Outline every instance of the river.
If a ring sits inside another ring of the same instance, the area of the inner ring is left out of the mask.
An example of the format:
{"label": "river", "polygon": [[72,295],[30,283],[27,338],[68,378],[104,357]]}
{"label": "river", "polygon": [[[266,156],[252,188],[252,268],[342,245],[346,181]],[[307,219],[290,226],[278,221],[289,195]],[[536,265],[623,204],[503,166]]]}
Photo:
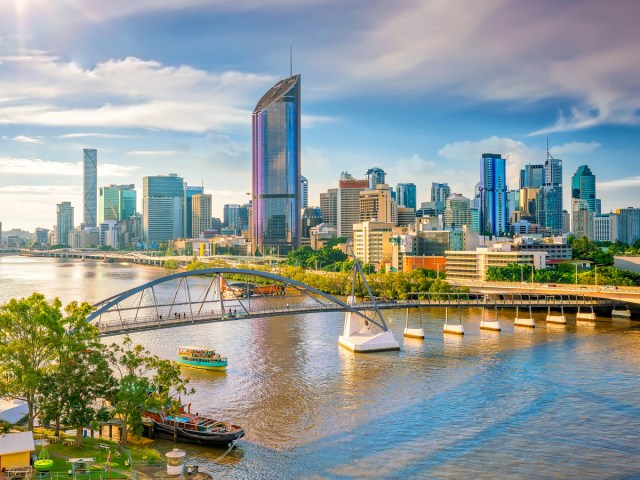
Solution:
{"label": "river", "polygon": [[[239,447],[217,462],[223,450],[184,446],[190,457],[189,463],[196,463],[219,479],[290,478],[333,479],[353,478],[516,479],[545,478],[640,478],[640,329],[635,324],[615,323],[603,318],[595,324],[547,325],[539,320],[537,329],[513,329],[513,312],[504,312],[503,332],[480,331],[480,309],[463,310],[464,337],[442,335],[442,310],[432,310],[425,319],[425,341],[403,339],[404,310],[383,312],[402,351],[357,356],[337,345],[344,318],[338,312],[245,320],[132,334],[132,339],[161,357],[174,359],[179,344],[209,344],[230,358],[226,375],[184,370],[196,392],[189,400],[193,411],[241,424],[247,432]],[[73,300],[97,301],[165,274],[161,269],[131,265],[8,256],[0,258],[0,303],[38,291],[50,297],[59,296],[64,303]],[[173,448],[171,442],[159,442],[160,449]],[[118,336],[105,341],[121,341]]]}

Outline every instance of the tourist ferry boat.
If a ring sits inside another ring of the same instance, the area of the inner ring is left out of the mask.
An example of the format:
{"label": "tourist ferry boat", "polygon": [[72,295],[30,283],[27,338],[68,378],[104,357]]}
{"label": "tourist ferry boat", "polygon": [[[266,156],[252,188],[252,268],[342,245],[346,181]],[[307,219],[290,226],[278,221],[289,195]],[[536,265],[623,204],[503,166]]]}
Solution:
{"label": "tourist ferry boat", "polygon": [[222,357],[212,349],[207,347],[187,346],[181,346],[179,349],[177,362],[182,365],[194,368],[213,371],[225,371],[228,363],[226,358]]}
{"label": "tourist ferry boat", "polygon": [[174,417],[160,412],[148,411],[143,412],[146,434],[152,438],[158,437],[172,439],[176,438],[180,442],[214,446],[219,445],[231,445],[237,440],[244,436],[244,431],[240,426],[229,423],[190,413],[190,405],[188,411],[182,406],[179,414]]}

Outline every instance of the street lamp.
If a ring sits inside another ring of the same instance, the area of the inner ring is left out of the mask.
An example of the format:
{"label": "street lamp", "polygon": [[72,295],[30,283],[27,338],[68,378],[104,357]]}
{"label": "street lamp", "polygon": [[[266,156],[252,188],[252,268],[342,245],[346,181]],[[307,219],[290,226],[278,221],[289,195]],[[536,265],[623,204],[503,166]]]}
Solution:
{"label": "street lamp", "polygon": [[577,280],[578,268],[578,264],[576,263],[574,263],[575,269],[575,285],[577,285]]}
{"label": "street lamp", "polygon": [[605,264],[596,264],[594,267],[595,287],[596,286],[598,286],[597,267],[600,266],[605,266]]}

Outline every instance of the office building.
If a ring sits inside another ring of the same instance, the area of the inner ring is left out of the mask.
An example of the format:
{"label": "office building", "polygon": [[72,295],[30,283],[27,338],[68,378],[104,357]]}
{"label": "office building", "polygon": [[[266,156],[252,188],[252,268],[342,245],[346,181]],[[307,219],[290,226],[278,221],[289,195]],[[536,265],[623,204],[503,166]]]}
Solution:
{"label": "office building", "polygon": [[308,208],[308,181],[306,177],[302,176],[301,177],[301,208],[304,209]]}
{"label": "office building", "polygon": [[97,223],[97,149],[83,149],[83,227],[96,227]]}
{"label": "office building", "polygon": [[444,205],[451,191],[448,183],[439,183],[433,182],[431,188],[431,202],[439,202]]}
{"label": "office building", "polygon": [[635,208],[630,207],[626,208],[618,209],[615,211],[618,215],[618,238],[621,242],[632,245],[640,239],[640,208]]}
{"label": "office building", "polygon": [[252,116],[253,134],[253,162],[252,229],[253,250],[265,254],[286,254],[300,246],[301,178],[301,147],[300,143],[301,113],[301,75],[295,75],[277,82],[257,103]]}
{"label": "office building", "polygon": [[480,190],[480,200],[481,204],[480,213],[481,217],[480,221],[482,231],[495,235],[502,235],[508,231],[507,224],[507,198],[506,194],[507,190],[506,179],[506,162],[499,154],[485,153],[481,158],[480,181],[481,185]]}
{"label": "office building", "polygon": [[589,211],[594,212],[596,211],[596,178],[587,165],[581,165],[572,177],[571,184],[571,199],[578,199],[586,201]]}
{"label": "office building", "polygon": [[98,224],[111,220],[120,221],[128,218],[135,214],[136,208],[137,197],[134,184],[128,185],[111,185],[99,188],[98,197]]}
{"label": "office building", "polygon": [[368,183],[368,189],[375,189],[377,185],[382,184],[386,184],[386,173],[380,168],[375,167],[370,169],[366,172]]}
{"label": "office building", "polygon": [[544,165],[540,164],[527,164],[525,168],[521,170],[520,181],[520,189],[525,188],[534,188],[536,189],[544,185],[545,180],[545,176]]}
{"label": "office building", "polygon": [[73,230],[74,226],[74,207],[72,207],[70,202],[62,202],[56,206],[57,219],[56,224],[56,243],[59,244],[67,245],[69,232]]}
{"label": "office building", "polygon": [[212,195],[200,193],[192,196],[192,222],[191,220],[192,230],[190,233],[191,238],[201,238],[205,231],[211,230],[212,208]]}
{"label": "office building", "polygon": [[596,214],[594,218],[594,229],[593,240],[603,242],[614,242],[618,240],[618,215],[614,213],[610,213],[606,214]]}
{"label": "office building", "polygon": [[593,232],[594,212],[590,210],[587,200],[576,198],[572,198],[572,232],[574,236],[578,238],[585,237],[589,239],[593,239]]}
{"label": "office building", "polygon": [[335,227],[337,226],[337,216],[338,218],[337,209],[337,189],[330,189],[326,192],[320,194],[320,206],[321,214],[323,219],[323,223],[325,223]]}
{"label": "office building", "polygon": [[415,224],[416,214],[414,208],[404,207],[397,207],[397,226],[409,226]]}
{"label": "office building", "polygon": [[[49,230],[45,228],[36,228],[35,231],[33,239],[37,244],[42,245],[47,245],[48,242]],[[0,225],[0,238],[1,236],[1,223]]]}
{"label": "office building", "polygon": [[416,185],[413,183],[401,183],[397,185],[396,194],[396,202],[399,208],[400,207],[412,208],[415,213],[416,207]]}
{"label": "office building", "polygon": [[471,200],[457,193],[454,193],[449,195],[446,201],[444,213],[444,228],[449,229],[462,228],[463,225],[471,225],[472,220],[471,215]]}
{"label": "office building", "polygon": [[72,230],[68,232],[67,239],[64,243],[75,249],[94,248],[98,246],[100,242],[99,233],[99,229],[95,227],[87,227],[80,229]]}
{"label": "office building", "polygon": [[521,265],[523,279],[528,279],[533,271],[546,267],[546,252],[538,251],[525,251],[511,250],[510,244],[497,244],[491,247],[479,247],[474,251],[445,251],[447,279],[458,280],[487,281],[487,272],[490,267],[503,267],[513,263]]}
{"label": "office building", "polygon": [[[119,229],[117,220],[105,220],[99,224],[97,229],[99,237],[98,238],[98,244],[102,246],[108,246],[116,249],[120,249],[119,240]],[[87,242],[86,238],[82,241]]]}
{"label": "office building", "polygon": [[547,151],[547,159],[545,163],[545,181],[544,186],[540,187],[536,201],[536,209],[537,223],[545,227],[554,234],[562,233],[564,229],[563,204],[562,179],[562,160],[553,158]]}
{"label": "office building", "polygon": [[185,195],[183,179],[174,173],[164,176],[149,176],[143,177],[143,237],[145,242],[160,242],[180,238],[184,233],[184,199]]}
{"label": "office building", "polygon": [[391,263],[392,257],[392,246],[389,240],[395,225],[389,222],[367,221],[353,224],[354,253],[356,257],[365,264]]}
{"label": "office building", "polygon": [[192,203],[192,197],[199,194],[203,194],[204,190],[203,186],[190,186],[185,184],[185,211],[184,218],[183,222],[185,230],[183,236],[188,238],[191,237],[193,228],[192,223],[193,216]]}
{"label": "office building", "polygon": [[377,184],[374,189],[369,189],[359,192],[360,209],[359,216],[360,222],[372,220],[391,223],[397,225],[397,205],[391,197],[391,193],[387,184]]}
{"label": "office building", "polygon": [[[353,238],[353,225],[360,222],[360,193],[368,188],[369,182],[367,179],[355,179],[347,172],[342,172],[337,189],[335,189],[335,224],[338,237]],[[325,196],[321,196],[321,208],[323,219],[326,223],[332,223],[334,189],[330,189]],[[325,212],[329,215],[325,219]]]}
{"label": "office building", "polygon": [[322,213],[319,208],[315,207],[308,207],[303,210],[301,228],[301,232],[302,238],[310,238],[310,230],[315,227],[323,223]]}

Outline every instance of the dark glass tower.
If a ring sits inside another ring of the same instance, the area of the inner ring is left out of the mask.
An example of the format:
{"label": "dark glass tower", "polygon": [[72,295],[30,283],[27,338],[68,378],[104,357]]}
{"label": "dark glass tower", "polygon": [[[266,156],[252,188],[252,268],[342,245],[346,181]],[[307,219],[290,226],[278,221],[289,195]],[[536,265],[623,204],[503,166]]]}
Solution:
{"label": "dark glass tower", "polygon": [[596,178],[586,164],[578,167],[577,171],[572,177],[572,190],[571,199],[581,199],[586,201],[589,207],[589,210],[593,212],[596,211]]}
{"label": "dark glass tower", "polygon": [[278,82],[262,97],[256,106],[252,115],[253,133],[253,183],[252,226],[253,250],[262,254],[285,254],[300,246],[300,211],[301,205],[300,190],[301,180],[300,143],[301,115],[300,100],[301,96],[300,75],[295,75]]}

